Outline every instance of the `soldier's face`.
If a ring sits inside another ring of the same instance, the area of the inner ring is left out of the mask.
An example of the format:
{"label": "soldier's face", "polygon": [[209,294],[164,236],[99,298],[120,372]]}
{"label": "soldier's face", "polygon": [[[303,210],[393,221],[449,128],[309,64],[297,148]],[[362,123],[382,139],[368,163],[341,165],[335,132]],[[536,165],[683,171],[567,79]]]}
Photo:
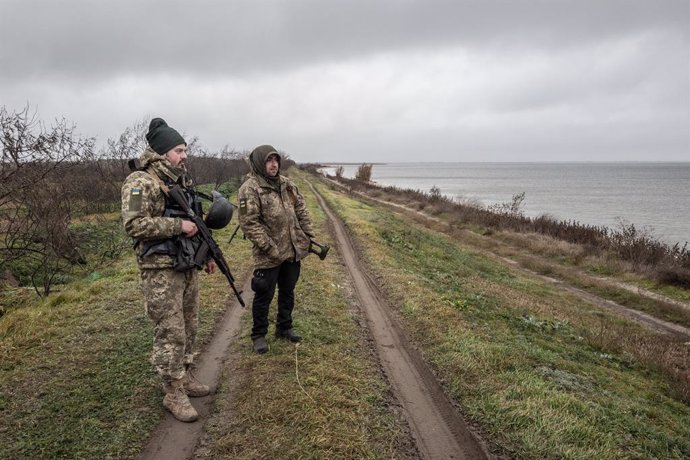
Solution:
{"label": "soldier's face", "polygon": [[186,145],[180,144],[168,151],[165,155],[169,162],[174,166],[184,166],[186,161],[187,155],[188,150]]}
{"label": "soldier's face", "polygon": [[270,155],[267,159],[265,164],[266,172],[270,177],[274,177],[278,174],[279,170],[280,164],[276,155]]}

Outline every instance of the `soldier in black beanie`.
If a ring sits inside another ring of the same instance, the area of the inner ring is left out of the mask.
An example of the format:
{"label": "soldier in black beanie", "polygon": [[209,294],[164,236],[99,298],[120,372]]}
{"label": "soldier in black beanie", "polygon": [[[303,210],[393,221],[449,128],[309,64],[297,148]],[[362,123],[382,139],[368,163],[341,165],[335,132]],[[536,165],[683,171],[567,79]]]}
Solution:
{"label": "soldier in black beanie", "polygon": [[155,118],[151,120],[148,133],[146,135],[146,139],[149,145],[154,151],[160,155],[163,155],[171,149],[181,144],[187,145],[187,144],[183,137],[174,129],[168,126],[166,122],[161,118]]}
{"label": "soldier in black beanie", "polygon": [[[192,239],[199,230],[178,205],[166,198],[165,190],[174,186],[180,187],[194,210],[200,205],[185,166],[188,154],[185,139],[161,118],[154,118],[150,123],[146,139],[149,145],[139,158],[142,169],[134,172],[127,177],[122,188],[122,223],[127,234],[134,239],[146,312],[152,323],[154,339],[151,360],[161,378],[164,393],[163,404],[179,421],[191,422],[199,417],[189,398],[208,396],[212,390],[194,376],[194,348],[198,327],[199,293],[197,269],[193,266],[177,264],[179,254],[187,257],[196,255],[198,239]],[[210,274],[216,270],[215,261],[209,260],[206,267]]]}

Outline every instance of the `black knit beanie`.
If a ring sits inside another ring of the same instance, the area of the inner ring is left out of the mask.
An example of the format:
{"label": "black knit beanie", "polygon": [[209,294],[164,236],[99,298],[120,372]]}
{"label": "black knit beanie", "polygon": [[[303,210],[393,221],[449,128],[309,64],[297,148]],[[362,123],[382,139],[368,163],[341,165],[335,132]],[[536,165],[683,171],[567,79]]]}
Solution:
{"label": "black knit beanie", "polygon": [[183,137],[174,129],[168,126],[166,122],[161,118],[155,118],[151,120],[148,133],[146,135],[146,139],[149,145],[154,151],[160,155],[163,155],[173,148],[181,144],[187,144]]}

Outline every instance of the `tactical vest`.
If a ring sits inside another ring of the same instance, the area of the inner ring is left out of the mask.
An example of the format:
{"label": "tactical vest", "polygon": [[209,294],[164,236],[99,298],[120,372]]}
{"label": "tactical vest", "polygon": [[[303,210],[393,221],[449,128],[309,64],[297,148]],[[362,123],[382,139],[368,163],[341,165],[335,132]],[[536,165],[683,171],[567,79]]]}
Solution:
{"label": "tactical vest", "polygon": [[[201,245],[202,241],[198,234],[189,239],[183,235],[176,235],[171,238],[161,240],[143,241],[137,241],[134,246],[141,245],[141,252],[138,258],[143,258],[154,254],[167,255],[173,259],[173,269],[176,271],[186,271],[194,268],[201,269],[203,265],[195,261],[195,256]],[[165,208],[161,217],[169,217],[173,218],[177,217],[185,219],[189,217],[185,211],[172,199],[165,193]],[[199,195],[193,188],[182,188],[189,205],[196,215],[202,216],[202,208]],[[167,177],[162,180],[166,186],[171,187],[175,185],[173,181]]]}

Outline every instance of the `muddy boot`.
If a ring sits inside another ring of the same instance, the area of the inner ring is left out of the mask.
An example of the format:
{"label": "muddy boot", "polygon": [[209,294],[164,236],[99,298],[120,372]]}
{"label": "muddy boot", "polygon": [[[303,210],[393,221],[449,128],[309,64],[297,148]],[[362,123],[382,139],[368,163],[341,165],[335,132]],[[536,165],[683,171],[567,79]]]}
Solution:
{"label": "muddy boot", "polygon": [[202,397],[206,396],[210,394],[210,390],[209,386],[203,384],[198,380],[194,374],[193,366],[189,365],[186,369],[186,374],[183,380],[184,384],[183,385],[187,395],[190,397]]}
{"label": "muddy boot", "polygon": [[295,332],[293,328],[285,330],[280,329],[276,329],[275,334],[276,337],[279,338],[287,339],[292,342],[296,343],[301,341],[301,337]]}
{"label": "muddy boot", "polygon": [[184,379],[179,379],[174,381],[170,385],[166,385],[166,394],[163,400],[164,407],[169,410],[176,419],[183,422],[192,422],[198,419],[198,414],[190,402],[184,388]]}
{"label": "muddy boot", "polygon": [[253,343],[253,350],[257,353],[262,354],[266,353],[269,349],[267,342],[264,336],[260,336],[252,339]]}

